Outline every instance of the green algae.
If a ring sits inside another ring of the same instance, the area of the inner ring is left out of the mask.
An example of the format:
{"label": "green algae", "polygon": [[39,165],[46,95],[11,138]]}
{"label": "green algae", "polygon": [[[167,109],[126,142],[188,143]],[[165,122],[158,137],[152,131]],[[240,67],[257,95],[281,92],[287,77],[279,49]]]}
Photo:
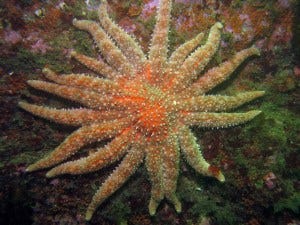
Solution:
{"label": "green algae", "polygon": [[[65,7],[65,10],[73,15],[73,18],[79,18],[77,19],[84,17],[84,19],[97,20],[98,20],[98,16],[97,11],[93,10],[89,10],[88,11],[87,6],[85,1],[75,1],[75,4],[72,4],[72,6],[69,6],[68,3]],[[92,4],[93,3],[93,5],[97,3],[94,3],[93,2],[95,1],[91,1],[90,4]]]}
{"label": "green algae", "polygon": [[[236,215],[234,211],[234,206],[220,197],[212,194],[212,192],[207,192],[202,189],[199,184],[192,180],[186,177],[181,177],[178,183],[178,195],[180,199],[187,203],[192,204],[192,206],[187,211],[197,218],[213,216],[216,222],[222,224],[237,224],[238,220]],[[221,184],[218,185],[220,186],[214,189],[220,189]]]}
{"label": "green algae", "polygon": [[114,221],[118,224],[121,224],[125,222],[123,221],[127,221],[127,217],[132,213],[131,209],[126,202],[125,195],[122,195],[115,198],[113,199],[115,200],[110,202],[112,203],[108,205],[105,209],[101,211],[101,215],[105,217],[112,221]]}
{"label": "green algae", "polygon": [[[297,133],[299,130],[300,123],[300,119],[293,113],[286,109],[277,106],[269,102],[265,102],[261,105],[260,110],[264,113],[247,125],[244,130],[244,133],[246,137],[254,139],[261,150],[271,147],[279,150],[285,148],[288,141],[297,138]],[[264,140],[268,140],[267,142]]]}
{"label": "green algae", "polygon": [[61,51],[53,51],[49,52],[46,54],[40,54],[34,53],[26,49],[22,48],[20,48],[14,57],[8,57],[4,56],[0,57],[0,66],[5,70],[9,72],[11,72],[11,71],[20,73],[21,72],[26,73],[30,73],[37,68],[42,68],[46,66],[44,65],[50,64],[54,67],[61,71],[64,70],[70,70],[70,66],[69,65],[60,63],[64,60],[64,56],[61,55]]}
{"label": "green algae", "polygon": [[72,34],[73,37],[76,42],[75,46],[74,47],[76,51],[82,54],[83,54],[87,55],[91,57],[94,55],[95,55],[95,50],[93,47],[93,42],[88,33],[83,31],[78,30],[74,30],[74,31]]}
{"label": "green algae", "polygon": [[26,49],[18,49],[17,53],[13,57],[7,56],[0,56],[0,66],[6,70],[7,71],[12,72],[10,71],[19,72],[30,72],[36,68],[38,68],[46,64],[47,61],[46,58],[42,58],[45,56],[40,57],[35,53],[33,53]]}
{"label": "green algae", "polygon": [[298,192],[294,192],[294,193],[286,198],[281,199],[276,203],[274,205],[274,212],[277,213],[281,211],[286,210],[286,209],[291,211],[295,213],[299,213],[300,205],[300,193]]}
{"label": "green algae", "polygon": [[42,152],[25,152],[21,153],[14,157],[9,161],[10,164],[15,165],[24,164],[29,165],[35,162],[41,158],[48,153]]}

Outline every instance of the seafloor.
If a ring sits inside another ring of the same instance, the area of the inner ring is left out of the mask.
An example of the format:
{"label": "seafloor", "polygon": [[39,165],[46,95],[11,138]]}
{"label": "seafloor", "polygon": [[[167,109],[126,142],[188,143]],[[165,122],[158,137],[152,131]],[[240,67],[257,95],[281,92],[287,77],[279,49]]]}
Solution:
{"label": "seafloor", "polygon": [[[177,215],[172,207],[164,201],[153,218],[148,215],[147,204],[149,198],[150,186],[144,167],[139,168],[126,184],[97,210],[89,224],[108,225],[112,224],[145,225],[156,224],[160,225],[241,224],[253,225],[266,224],[300,224],[299,216],[300,200],[299,136],[300,122],[299,114],[300,42],[300,4],[295,0],[225,0],[221,1],[197,0],[176,0],[173,6],[170,36],[170,52],[177,46],[200,32],[205,31],[216,21],[221,21],[224,25],[221,47],[209,66],[216,65],[236,52],[254,44],[261,49],[261,55],[246,62],[235,72],[230,80],[213,91],[217,93],[233,93],[238,90],[266,90],[265,96],[240,108],[242,112],[251,109],[260,109],[263,113],[246,124],[226,129],[194,129],[206,159],[215,165],[219,165],[226,177],[226,183],[220,183],[213,179],[198,175],[182,161],[178,186],[178,194],[183,204],[183,212]],[[44,79],[41,70],[47,65],[59,72],[88,72],[85,68],[69,57],[70,50],[74,49],[82,53],[93,56],[98,54],[92,40],[88,34],[73,27],[71,22],[74,17],[81,18],[98,19],[95,10],[100,1],[88,1],[1,0],[0,5],[0,150],[0,225],[51,225],[55,224],[64,225],[85,224],[84,215],[86,207],[97,188],[113,169],[115,165],[95,173],[78,176],[64,176],[53,179],[45,179],[45,171],[26,173],[24,168],[49,152],[63,140],[74,128],[56,124],[34,116],[17,107],[18,101],[22,100],[59,107],[73,104],[55,96],[31,89],[25,82],[30,79]],[[146,52],[155,21],[156,0],[110,0],[110,15],[127,31],[135,35]]]}

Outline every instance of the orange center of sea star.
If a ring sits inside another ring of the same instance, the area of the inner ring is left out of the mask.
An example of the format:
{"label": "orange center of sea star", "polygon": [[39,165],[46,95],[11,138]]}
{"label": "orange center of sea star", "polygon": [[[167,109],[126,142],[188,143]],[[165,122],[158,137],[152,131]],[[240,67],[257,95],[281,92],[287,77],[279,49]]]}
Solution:
{"label": "orange center of sea star", "polygon": [[165,133],[166,134],[167,130],[166,129],[166,125],[168,122],[167,112],[164,106],[160,105],[159,102],[153,102],[153,103],[149,105],[145,105],[145,107],[141,108],[138,113],[139,115],[137,123],[137,127],[140,131],[141,132],[148,137],[152,137],[154,136],[158,139],[158,135],[163,137]]}
{"label": "orange center of sea star", "polygon": [[128,79],[120,79],[118,83],[127,94],[126,96],[119,97],[118,101],[125,103],[126,102],[133,105],[133,109],[128,112],[138,116],[135,125],[136,125],[136,129],[139,133],[152,140],[161,140],[167,135],[170,122],[171,114],[172,108],[168,106],[168,99],[165,92],[160,89],[155,85],[156,81],[154,80],[149,66],[146,65],[137,78],[132,80]]}

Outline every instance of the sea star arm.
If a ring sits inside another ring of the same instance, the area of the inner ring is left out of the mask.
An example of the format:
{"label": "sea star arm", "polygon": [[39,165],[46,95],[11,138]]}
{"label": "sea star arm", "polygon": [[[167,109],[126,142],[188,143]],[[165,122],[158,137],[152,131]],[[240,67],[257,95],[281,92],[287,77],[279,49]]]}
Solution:
{"label": "sea star arm", "polygon": [[71,86],[87,88],[97,92],[104,93],[111,93],[116,94],[120,93],[120,87],[114,82],[110,80],[96,77],[94,77],[82,74],[65,74],[59,75],[57,74],[53,71],[48,68],[44,68],[43,73],[45,74],[46,78],[59,84],[67,85]]}
{"label": "sea star arm", "polygon": [[191,131],[187,126],[182,126],[180,129],[179,135],[178,136],[181,148],[182,151],[188,163],[199,173],[205,175],[212,176],[216,178],[221,182],[225,181],[225,177],[224,176],[219,169],[215,167],[210,165],[204,158],[201,153],[200,148],[200,147],[197,143],[195,137]]}
{"label": "sea star arm", "polygon": [[[211,29],[206,43],[198,48],[185,60],[180,69],[179,74],[175,79],[174,84],[173,90],[177,89],[181,90],[187,86],[192,81],[196,78],[197,74],[198,71],[202,71],[204,68],[209,62],[217,50],[220,42],[221,36],[221,30],[223,26],[220,22],[217,22],[217,23],[213,25]],[[181,87],[180,89],[178,88]]]}
{"label": "sea star arm", "polygon": [[107,96],[103,96],[99,93],[90,90],[84,89],[77,87],[73,87],[65,85],[61,85],[43,81],[34,80],[30,80],[26,82],[31,86],[37,89],[45,91],[59,96],[67,99],[75,101],[92,108],[98,108],[96,109],[103,108],[125,108],[119,104],[118,103],[113,101],[112,97]]}
{"label": "sea star arm", "polygon": [[98,11],[99,19],[100,23],[105,31],[117,42],[117,44],[120,48],[129,61],[136,66],[139,67],[146,61],[146,57],[141,48],[139,44],[128,34],[120,27],[113,22],[109,17],[107,13],[107,2],[106,0],[102,0]]}
{"label": "sea star arm", "polygon": [[124,75],[132,75],[134,70],[131,65],[123,54],[120,50],[103,30],[96,22],[87,20],[78,20],[74,19],[73,22],[74,26],[82,30],[86,30],[87,31],[92,35],[98,46],[101,52],[109,64],[113,66],[119,72]]}
{"label": "sea star arm", "polygon": [[224,62],[217,67],[213,68],[209,70],[202,76],[196,81],[192,84],[190,91],[192,93],[197,95],[205,93],[224,81],[225,80],[229,77],[234,70],[246,59],[250,57],[250,56],[259,55],[259,50],[255,47],[250,47],[252,48],[245,49],[237,53],[233,58],[229,60]]}
{"label": "sea star arm", "polygon": [[196,125],[202,127],[212,127],[210,128],[225,127],[232,126],[247,122],[248,121],[252,119],[256,116],[262,112],[258,110],[253,110],[245,113],[208,113],[204,112],[200,113],[182,113],[184,123],[187,125]]}
{"label": "sea star arm", "polygon": [[145,151],[146,155],[145,162],[149,177],[150,177],[151,185],[151,197],[148,208],[149,210],[150,215],[154,215],[158,206],[158,205],[163,198],[164,197],[163,193],[162,172],[162,150],[160,144],[160,142],[149,142],[146,146]]}
{"label": "sea star arm", "polygon": [[33,114],[59,123],[76,126],[81,125],[85,125],[97,122],[104,121],[112,120],[123,117],[126,117],[126,114],[120,111],[97,111],[84,108],[76,109],[59,109],[31,104],[24,102],[19,102],[19,106],[25,110]]}
{"label": "sea star arm", "polygon": [[178,109],[180,109],[184,111],[194,111],[216,112],[229,110],[240,106],[245,103],[250,101],[261,96],[266,92],[262,91],[250,91],[252,92],[247,92],[239,93],[233,96],[215,95],[210,95],[193,97],[186,99],[181,100],[183,101],[178,101]]}
{"label": "sea star arm", "polygon": [[176,195],[176,190],[179,171],[179,145],[177,137],[174,135],[170,135],[168,139],[166,140],[164,145],[162,146],[163,172],[163,184],[165,197],[174,205],[175,209],[178,213],[181,212],[181,204]]}
{"label": "sea star arm", "polygon": [[152,38],[150,46],[149,57],[149,61],[151,65],[151,68],[155,77],[157,77],[157,78],[163,74],[163,68],[165,68],[165,65],[167,61],[168,43],[169,22],[170,18],[171,4],[172,4],[171,0],[160,0],[156,19],[157,21],[154,29]]}
{"label": "sea star arm", "polygon": [[[201,41],[203,39],[204,35],[203,33],[199,33],[197,36],[179,46],[171,55],[168,61],[168,69],[171,70],[175,68],[177,68],[183,63],[186,58],[197,46]],[[174,72],[176,71],[171,71]]]}
{"label": "sea star arm", "polygon": [[84,65],[88,68],[108,78],[112,78],[112,79],[120,76],[121,74],[118,72],[113,68],[101,60],[95,59],[82,54],[75,52],[77,51],[72,51],[71,54],[71,56],[77,60],[79,62]]}
{"label": "sea star arm", "polygon": [[110,138],[114,136],[118,133],[118,130],[123,128],[128,125],[129,120],[117,120],[109,122],[100,124],[94,124],[82,127],[76,131],[66,138],[64,142],[60,144],[57,148],[48,155],[30,166],[25,170],[29,171],[33,171],[49,167],[59,163],[68,158],[75,153],[82,147],[87,144],[103,139]]}
{"label": "sea star arm", "polygon": [[48,177],[52,177],[57,176],[63,174],[82,174],[92,172],[100,169],[120,159],[126,152],[130,144],[130,139],[133,134],[132,129],[125,129],[121,134],[116,137],[109,143],[104,147],[99,149],[95,152],[86,157],[81,158],[77,160],[64,163],[55,167],[49,171],[46,175]]}
{"label": "sea star arm", "polygon": [[133,173],[142,162],[144,155],[144,151],[141,149],[135,146],[133,146],[128,152],[127,154],[121,162],[120,164],[102,185],[93,197],[92,201],[91,202],[88,207],[85,218],[89,221],[97,207],[108,197],[112,194],[125,183],[125,182]]}

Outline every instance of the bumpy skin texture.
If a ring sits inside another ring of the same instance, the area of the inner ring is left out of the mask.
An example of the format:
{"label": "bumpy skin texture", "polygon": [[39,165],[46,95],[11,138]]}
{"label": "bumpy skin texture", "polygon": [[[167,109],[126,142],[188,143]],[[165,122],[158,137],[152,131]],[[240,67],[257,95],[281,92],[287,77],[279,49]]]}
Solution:
{"label": "bumpy skin texture", "polygon": [[[26,171],[33,171],[57,165],[46,174],[47,178],[63,174],[81,174],[96,171],[116,161],[122,159],[120,163],[95,194],[86,212],[86,220],[90,220],[97,207],[121,186],[143,161],[147,169],[152,186],[151,197],[149,204],[149,214],[154,215],[161,200],[166,197],[174,206],[177,212],[181,212],[181,204],[176,195],[177,178],[179,173],[180,151],[184,156],[187,162],[198,172],[205,175],[215,177],[222,182],[226,179],[218,168],[209,164],[203,157],[195,138],[188,126],[194,125],[204,127],[226,127],[243,123],[258,115],[260,111],[255,110],[244,113],[237,113],[225,112],[263,95],[264,91],[256,91],[240,93],[233,96],[213,95],[204,94],[223,81],[249,56],[258,55],[259,51],[254,46],[237,53],[233,58],[201,74],[217,50],[220,42],[222,23],[216,23],[211,29],[204,45],[198,46],[203,34],[199,35],[183,44],[168,57],[168,36],[171,5],[171,0],[161,0],[158,8],[157,19],[148,55],[144,54],[136,40],[125,32],[108,17],[106,9],[108,4],[103,0],[98,10],[100,23],[87,20],[74,20],[73,25],[80,29],[88,31],[94,38],[105,61],[100,61],[73,51],[72,56],[84,65],[98,73],[102,76],[95,77],[84,74],[69,74],[59,75],[47,68],[42,71],[51,82],[33,80],[27,81],[30,86],[74,101],[82,104],[84,108],[74,109],[58,109],[21,102],[19,104],[23,109],[41,117],[57,122],[81,127],[71,135],[49,155],[28,167]],[[87,156],[74,161],[63,162],[87,144],[108,138],[112,139],[108,144]]]}

